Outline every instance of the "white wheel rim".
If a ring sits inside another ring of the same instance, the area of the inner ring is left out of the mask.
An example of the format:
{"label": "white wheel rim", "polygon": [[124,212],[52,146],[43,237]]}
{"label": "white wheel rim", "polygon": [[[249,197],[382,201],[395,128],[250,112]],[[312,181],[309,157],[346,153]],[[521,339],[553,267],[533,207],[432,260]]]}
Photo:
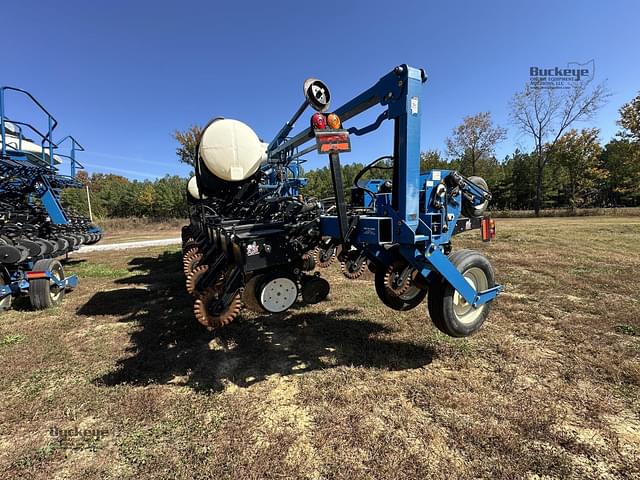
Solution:
{"label": "white wheel rim", "polygon": [[[453,300],[453,310],[457,320],[461,323],[466,324],[471,324],[477,321],[484,311],[486,304],[474,307],[466,301],[458,291],[454,291]],[[478,292],[488,289],[488,280],[484,271],[477,267],[473,267],[464,272],[463,276],[468,283]]]}
{"label": "white wheel rim", "polygon": [[298,294],[298,289],[296,283],[287,277],[277,277],[265,284],[260,293],[260,302],[265,309],[272,313],[276,313],[281,312],[291,307],[297,298]]}
{"label": "white wheel rim", "polygon": [[[49,293],[52,300],[54,302],[58,301],[64,289],[57,286],[57,284],[52,280],[50,280],[50,284]],[[59,281],[64,280],[64,274],[61,266],[57,265],[51,270],[52,275]]]}
{"label": "white wheel rim", "polygon": [[[12,301],[12,297],[11,293],[0,300],[0,309],[8,309],[11,305]],[[3,279],[0,279],[0,286],[5,286],[6,284]]]}

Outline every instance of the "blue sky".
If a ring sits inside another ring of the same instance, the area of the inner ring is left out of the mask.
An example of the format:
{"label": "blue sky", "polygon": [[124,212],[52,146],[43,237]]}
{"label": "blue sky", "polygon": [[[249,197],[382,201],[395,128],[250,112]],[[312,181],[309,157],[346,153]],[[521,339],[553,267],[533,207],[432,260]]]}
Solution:
{"label": "blue sky", "polygon": [[[613,96],[592,124],[601,128],[601,139],[608,140],[616,133],[617,108],[640,91],[640,44],[638,37],[640,2],[634,1],[345,1],[219,2],[205,1],[18,1],[2,2],[4,62],[0,63],[0,84],[26,88],[42,101],[60,121],[59,134],[73,133],[88,150],[82,157],[89,171],[112,172],[139,179],[157,177],[167,173],[188,174],[188,168],[178,165],[171,131],[218,116],[243,120],[268,142],[302,101],[302,80],[314,75],[331,87],[334,107],[346,102],[401,62],[426,69],[429,75],[423,94],[422,148],[444,149],[444,140],[465,115],[490,110],[498,123],[508,128],[508,140],[498,147],[499,159],[518,146],[528,148],[527,142],[508,121],[508,101],[528,80],[529,66],[563,66],[570,62],[595,61],[595,82],[606,80]],[[391,150],[389,127],[354,142],[354,150],[342,160],[366,162]],[[27,114],[26,106],[15,100],[8,113],[15,117]],[[311,168],[325,165],[325,158],[309,157]]]}

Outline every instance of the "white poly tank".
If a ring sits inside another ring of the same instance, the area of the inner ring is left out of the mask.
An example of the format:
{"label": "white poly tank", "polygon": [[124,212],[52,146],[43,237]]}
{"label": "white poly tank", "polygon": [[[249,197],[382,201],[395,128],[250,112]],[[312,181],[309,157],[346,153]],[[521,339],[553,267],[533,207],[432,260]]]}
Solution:
{"label": "white poly tank", "polygon": [[192,177],[191,177],[187,184],[187,190],[190,196],[198,200],[203,200],[207,198],[204,194],[201,195],[198,188],[197,181],[195,176],[194,176]]}
{"label": "white poly tank", "polygon": [[229,119],[221,119],[213,122],[206,127],[200,140],[199,155],[206,168],[217,177],[223,180],[233,182],[245,180],[251,177],[266,160],[266,144],[262,143],[254,131],[248,126],[240,121]]}

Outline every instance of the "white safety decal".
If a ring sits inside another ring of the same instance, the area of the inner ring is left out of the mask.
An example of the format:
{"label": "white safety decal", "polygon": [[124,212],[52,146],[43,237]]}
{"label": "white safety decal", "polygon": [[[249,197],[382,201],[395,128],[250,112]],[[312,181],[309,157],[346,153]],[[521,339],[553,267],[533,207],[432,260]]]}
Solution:
{"label": "white safety decal", "polygon": [[418,113],[418,104],[419,100],[418,97],[415,96],[411,98],[411,112],[413,115],[417,115]]}

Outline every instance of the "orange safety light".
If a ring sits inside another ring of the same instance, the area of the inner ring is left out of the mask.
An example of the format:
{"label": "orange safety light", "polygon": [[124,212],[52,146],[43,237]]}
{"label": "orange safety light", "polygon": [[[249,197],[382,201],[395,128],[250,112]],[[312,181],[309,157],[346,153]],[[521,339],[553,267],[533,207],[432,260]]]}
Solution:
{"label": "orange safety light", "polygon": [[337,114],[333,113],[332,113],[327,116],[327,123],[330,129],[340,129],[341,127],[341,123],[340,119]]}
{"label": "orange safety light", "polygon": [[484,217],[481,221],[481,231],[482,241],[488,242],[495,238],[496,231],[496,227],[495,220],[488,217]]}

